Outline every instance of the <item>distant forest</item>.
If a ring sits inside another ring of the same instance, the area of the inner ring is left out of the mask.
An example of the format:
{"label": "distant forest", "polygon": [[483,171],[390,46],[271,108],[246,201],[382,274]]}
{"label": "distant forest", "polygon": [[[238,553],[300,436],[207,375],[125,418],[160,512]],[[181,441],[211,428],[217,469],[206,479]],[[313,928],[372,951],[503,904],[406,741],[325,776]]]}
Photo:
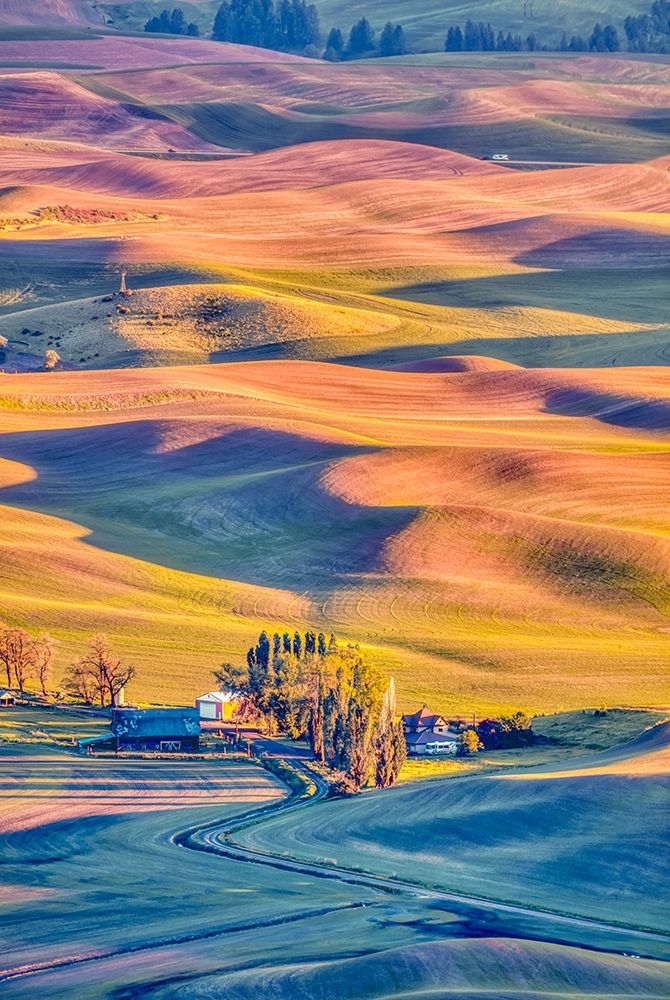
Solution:
{"label": "distant forest", "polygon": [[[324,43],[318,12],[314,4],[299,0],[224,0],[217,11],[211,33],[212,39],[302,54],[335,62],[351,59],[404,55],[410,51],[402,25],[388,21],[378,35],[366,16],[362,16],[346,33],[338,27],[331,28]],[[614,24],[597,22],[588,37],[564,31],[558,46],[549,46],[534,31],[525,36],[497,30],[491,23],[469,21],[448,27],[444,47],[446,52],[514,52],[518,51],[617,52],[622,49],[622,38]],[[670,0],[654,0],[648,14],[626,16],[623,22],[627,51],[643,53],[670,53]],[[144,31],[194,36],[200,33],[195,22],[186,22],[182,9],[174,8],[171,12],[166,9],[146,22]]]}

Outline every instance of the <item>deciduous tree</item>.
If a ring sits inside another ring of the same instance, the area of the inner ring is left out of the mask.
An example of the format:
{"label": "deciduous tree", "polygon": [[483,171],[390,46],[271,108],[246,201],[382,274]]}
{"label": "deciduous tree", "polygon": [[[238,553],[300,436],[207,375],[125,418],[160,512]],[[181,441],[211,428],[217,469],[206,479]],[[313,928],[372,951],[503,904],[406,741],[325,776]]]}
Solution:
{"label": "deciduous tree", "polygon": [[34,643],[34,668],[35,676],[39,683],[42,694],[45,698],[47,695],[47,685],[51,677],[53,665],[54,651],[54,640],[46,633],[42,633]]}
{"label": "deciduous tree", "polygon": [[135,668],[115,655],[106,637],[100,633],[91,640],[87,653],[71,667],[66,679],[66,688],[89,702],[96,700],[102,706],[114,704],[120,692],[135,675]]}

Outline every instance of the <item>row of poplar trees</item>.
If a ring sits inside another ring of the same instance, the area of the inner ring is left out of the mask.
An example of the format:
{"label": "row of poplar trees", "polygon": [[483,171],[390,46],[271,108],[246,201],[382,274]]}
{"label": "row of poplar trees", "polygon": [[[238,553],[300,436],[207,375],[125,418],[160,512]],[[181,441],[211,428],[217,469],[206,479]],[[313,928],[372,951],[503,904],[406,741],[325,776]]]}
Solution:
{"label": "row of poplar trees", "polygon": [[226,663],[214,674],[219,683],[238,692],[266,722],[271,733],[277,729],[293,738],[307,737],[316,760],[342,773],[347,790],[358,791],[364,784],[387,788],[395,782],[406,756],[406,745],[401,721],[396,720],[394,681],[388,681],[380,669],[364,662],[357,646],[340,644],[332,634],[328,639],[323,633],[308,632],[276,633],[270,638],[266,632],[261,633],[256,644],[248,650],[246,666],[242,668]]}

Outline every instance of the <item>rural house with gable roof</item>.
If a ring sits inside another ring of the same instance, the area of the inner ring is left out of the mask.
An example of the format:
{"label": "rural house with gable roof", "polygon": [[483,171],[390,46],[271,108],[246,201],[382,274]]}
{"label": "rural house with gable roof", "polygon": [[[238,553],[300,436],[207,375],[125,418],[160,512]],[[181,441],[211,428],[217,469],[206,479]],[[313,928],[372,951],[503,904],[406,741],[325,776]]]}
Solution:
{"label": "rural house with gable roof", "polygon": [[403,726],[408,753],[418,755],[455,754],[458,748],[458,734],[450,729],[448,722],[440,715],[431,711],[424,705],[419,711],[413,714],[403,716]]}

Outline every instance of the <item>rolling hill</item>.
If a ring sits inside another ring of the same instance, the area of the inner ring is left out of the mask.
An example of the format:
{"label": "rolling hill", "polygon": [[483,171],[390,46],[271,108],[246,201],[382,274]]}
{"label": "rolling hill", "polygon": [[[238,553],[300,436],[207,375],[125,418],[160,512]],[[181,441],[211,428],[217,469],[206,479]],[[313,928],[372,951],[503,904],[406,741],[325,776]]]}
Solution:
{"label": "rolling hill", "polygon": [[[606,700],[645,704],[664,697],[669,558],[665,521],[670,387],[662,369],[528,370],[506,367],[448,373],[398,373],[291,361],[3,377],[1,403],[5,480],[8,616],[23,621],[38,572],[43,599],[31,617],[62,639],[61,664],[89,630],[109,630],[142,666],[138,694],[205,682],[207,663],[224,654],[236,658],[259,622],[322,624],[360,642],[396,676],[403,705],[439,690],[446,705],[491,710],[496,704],[559,708]],[[83,618],[78,610],[90,577],[106,581]],[[172,647],[165,626],[178,619],[180,606],[190,610]],[[188,673],[172,670],[185,643],[190,648]]]}
{"label": "rolling hill", "polygon": [[[346,0],[315,0],[325,35],[332,26],[338,26],[346,32],[364,14],[379,32],[387,20],[402,23],[412,52],[442,50],[448,26],[464,23],[467,18],[490,21],[495,29],[526,35],[533,30],[546,42],[558,41],[564,29],[570,34],[589,34],[596,21],[622,21],[627,14],[645,12],[649,6],[640,1],[606,6],[597,0],[585,6],[572,3],[557,8],[545,0],[535,0],[531,7],[515,5],[506,0],[485,3],[480,0],[472,0],[466,5],[450,0],[446,3],[429,0],[414,3],[410,9],[394,0],[370,0],[365,6]],[[147,18],[148,11],[160,11],[160,4],[147,5],[136,0],[113,0],[102,6],[106,16],[116,28],[141,29]],[[214,0],[187,0],[188,18],[196,20],[204,33],[210,31],[219,4]]]}
{"label": "rolling hill", "polygon": [[[222,655],[237,660],[260,628],[317,623],[364,644],[370,657],[396,676],[403,705],[438,695],[457,709],[578,707],[614,700],[644,705],[663,699],[668,600],[667,501],[667,155],[656,126],[668,104],[669,71],[662,58],[447,57],[338,65],[196,40],[111,37],[1,41],[2,81],[6,107],[0,144],[0,333],[9,340],[0,362],[6,618],[55,632],[59,673],[93,630],[106,630],[141,669],[136,693],[173,701],[205,683]],[[506,167],[478,158],[513,135],[517,156],[539,162]],[[60,354],[60,372],[40,372],[46,348]],[[120,270],[127,270],[132,297],[117,296]],[[78,58],[99,70],[64,67]]]}

